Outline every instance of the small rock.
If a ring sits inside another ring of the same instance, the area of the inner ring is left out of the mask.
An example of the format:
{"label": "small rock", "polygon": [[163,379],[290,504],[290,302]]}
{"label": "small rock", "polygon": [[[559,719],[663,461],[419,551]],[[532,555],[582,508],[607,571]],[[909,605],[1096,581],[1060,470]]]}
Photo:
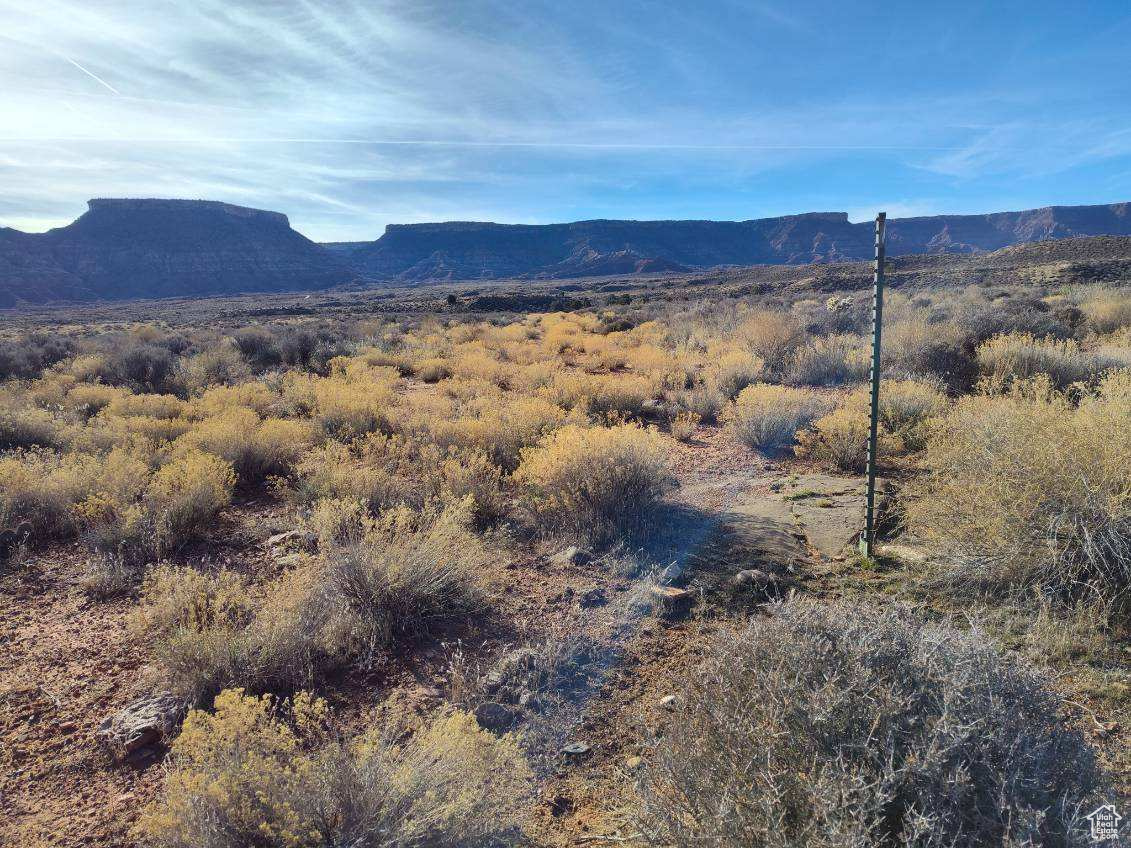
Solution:
{"label": "small rock", "polygon": [[317,547],[317,536],[309,531],[298,529],[288,531],[272,535],[266,542],[265,546],[273,551],[277,549],[287,549],[313,552]]}
{"label": "small rock", "polygon": [[480,726],[487,730],[495,732],[502,732],[507,730],[521,718],[522,711],[512,706],[496,702],[486,702],[475,709],[475,717]]}
{"label": "small rock", "polygon": [[276,557],[275,558],[275,563],[279,566],[287,568],[294,567],[301,563],[304,557],[302,553],[291,553]]}
{"label": "small rock", "polygon": [[693,598],[694,594],[691,590],[667,586],[656,585],[651,588],[650,593],[654,599],[663,603],[671,605],[675,605],[689,602]]}
{"label": "small rock", "polygon": [[110,750],[117,760],[139,757],[146,760],[145,749],[152,749],[172,736],[183,715],[184,703],[170,692],[161,692],[128,705],[101,723],[96,734]]}
{"label": "small rock", "polygon": [[659,704],[660,707],[668,710],[674,710],[678,705],[678,700],[676,695],[667,695],[660,699]]}
{"label": "small rock", "polygon": [[585,565],[591,560],[591,556],[588,552],[583,550],[576,546],[570,546],[550,558],[551,563],[559,566],[570,565]]}
{"label": "small rock", "polygon": [[579,606],[584,609],[602,606],[607,603],[606,593],[602,588],[596,587],[582,594],[579,599]]}
{"label": "small rock", "polygon": [[732,587],[737,590],[746,590],[764,593],[778,588],[778,578],[759,569],[746,569],[736,573],[731,580]]}
{"label": "small rock", "polygon": [[591,750],[591,746],[587,743],[579,741],[567,744],[561,748],[561,752],[571,757],[580,757],[585,755]]}
{"label": "small rock", "polygon": [[638,756],[631,756],[626,759],[625,763],[625,767],[630,770],[635,770],[639,768],[643,765],[643,759]]}

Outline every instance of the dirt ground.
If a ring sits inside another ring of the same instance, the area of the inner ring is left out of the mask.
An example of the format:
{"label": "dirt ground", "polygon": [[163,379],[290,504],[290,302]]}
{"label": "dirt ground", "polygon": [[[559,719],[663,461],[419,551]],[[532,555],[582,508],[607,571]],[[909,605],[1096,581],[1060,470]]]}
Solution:
{"label": "dirt ground", "polygon": [[[758,567],[783,576],[793,590],[834,597],[850,590],[880,596],[890,593],[892,576],[861,570],[846,550],[860,522],[860,479],[831,477],[792,459],[767,460],[733,441],[721,428],[703,426],[690,444],[674,444],[672,462],[678,482],[645,549],[615,551],[583,563],[555,562],[563,543],[548,540],[535,550],[511,547],[492,575],[496,608],[470,631],[389,658],[377,666],[324,682],[321,689],[347,728],[381,720],[410,726],[446,701],[473,706],[475,680],[514,647],[564,639],[582,657],[568,695],[548,698],[517,727],[540,779],[527,828],[534,845],[553,846],[631,842],[634,832],[629,807],[644,740],[676,717],[660,705],[685,669],[695,663],[710,633],[734,621],[703,612],[707,603],[690,613],[658,609],[650,588],[658,582],[686,586],[701,598],[742,568]],[[163,779],[159,761],[140,767],[115,764],[94,736],[102,719],[154,688],[144,646],[131,634],[129,619],[136,600],[91,601],[80,586],[85,562],[74,544],[29,557],[0,580],[0,618],[5,624],[0,660],[0,844],[15,846],[123,846],[135,844],[128,833],[143,806],[157,797]],[[272,533],[295,525],[291,508],[278,502],[237,503],[223,514],[212,539],[180,555],[184,561],[204,555],[254,575],[274,568],[261,543]],[[1092,737],[1112,751],[1131,747],[1123,727]],[[572,755],[561,750],[572,743],[586,750]]]}

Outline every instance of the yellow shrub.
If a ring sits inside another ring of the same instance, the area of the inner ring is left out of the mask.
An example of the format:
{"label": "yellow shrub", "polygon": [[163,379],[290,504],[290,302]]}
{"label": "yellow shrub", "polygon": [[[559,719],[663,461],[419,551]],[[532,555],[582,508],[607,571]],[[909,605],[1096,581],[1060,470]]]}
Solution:
{"label": "yellow shrub", "polygon": [[65,406],[86,420],[101,411],[115,399],[123,397],[127,393],[125,389],[97,384],[79,384],[70,389],[65,402]]}
{"label": "yellow shrub", "polygon": [[458,712],[436,717],[404,744],[391,745],[388,734],[373,732],[353,742],[334,741],[324,730],[330,718],[326,704],[301,692],[289,706],[231,689],[217,696],[215,713],[191,711],[171,751],[163,799],[146,809],[136,829],[143,839],[162,848],[239,848],[250,845],[292,848],[323,845],[483,845],[496,843],[520,827],[533,774],[511,737],[497,738],[478,727],[472,716]]}
{"label": "yellow shrub", "polygon": [[53,446],[62,443],[62,429],[58,421],[46,410],[24,405],[19,399],[0,398],[0,451],[38,446]]}
{"label": "yellow shrub", "polygon": [[480,450],[486,453],[494,463],[507,471],[513,470],[517,465],[521,449],[534,444],[546,434],[561,426],[567,419],[566,413],[555,404],[541,398],[517,397],[502,403],[492,398],[478,399],[467,407],[466,414],[453,420],[429,422],[426,426],[432,440],[445,449],[452,446]]}
{"label": "yellow shrub", "polygon": [[242,407],[231,407],[198,423],[180,439],[180,445],[209,452],[231,463],[241,481],[245,482],[257,481],[268,475],[287,473],[316,440],[318,434],[310,422],[279,419],[261,420],[253,410]]}
{"label": "yellow shrub", "polygon": [[[867,408],[842,407],[812,423],[812,429],[799,435],[796,451],[798,456],[812,458],[822,462],[834,469],[858,473],[863,471],[866,465],[870,418]],[[881,459],[899,451],[900,443],[882,428],[878,433],[878,446]]]}
{"label": "yellow shrub", "polygon": [[250,621],[253,613],[253,605],[246,583],[237,573],[225,570],[210,574],[188,567],[161,566],[151,570],[146,574],[141,590],[141,604],[134,615],[133,628],[151,637],[167,637],[181,630],[201,630],[217,626],[242,627]]}
{"label": "yellow shrub", "polygon": [[563,372],[555,376],[550,385],[541,390],[539,394],[567,410],[578,409],[596,415],[618,414],[622,416],[640,417],[646,401],[653,398],[657,391],[657,386],[653,381],[641,376],[622,374],[589,374],[573,372]]}
{"label": "yellow shrub", "polygon": [[767,452],[779,451],[792,445],[798,431],[828,411],[833,404],[812,390],[756,383],[742,390],[729,412],[729,422],[737,438],[749,446]]}
{"label": "yellow shrub", "polygon": [[184,365],[182,372],[183,382],[192,393],[201,393],[211,387],[219,385],[231,385],[248,379],[251,375],[250,368],[240,352],[231,340],[226,341],[191,357]]}
{"label": "yellow shrub", "polygon": [[524,449],[514,480],[526,488],[531,505],[537,513],[554,527],[585,535],[604,536],[612,529],[637,530],[657,504],[668,483],[667,459],[663,439],[653,431],[630,425],[622,425],[610,428],[569,425],[544,439],[538,446]]}
{"label": "yellow shrub", "polygon": [[359,379],[327,378],[312,382],[313,404],[315,417],[332,437],[347,439],[390,428],[389,414],[396,402],[393,379],[384,374],[378,374],[375,379]]}
{"label": "yellow shrub", "polygon": [[236,477],[230,464],[214,455],[190,449],[156,472],[147,490],[145,499],[155,521],[158,551],[175,547],[204,528],[215,514],[230,503]]}
{"label": "yellow shrub", "polygon": [[[949,404],[946,396],[931,384],[913,380],[891,380],[883,379],[881,383],[878,408],[878,417],[883,430],[899,441],[897,446],[894,441],[892,449],[902,448],[911,452],[923,449],[925,436],[924,426],[927,420],[944,412]],[[870,387],[863,386],[850,393],[843,406],[867,417],[870,409]]]}
{"label": "yellow shrub", "polygon": [[1083,398],[1078,407],[1050,389],[1047,380],[1019,384],[1007,395],[962,398],[946,416],[933,422],[925,456],[926,475],[915,483],[907,510],[912,528],[936,547],[948,575],[965,583],[1009,590],[1034,584],[1063,592],[1082,592],[1092,585],[1108,598],[1125,596],[1131,577],[1131,372],[1121,371],[1104,378],[1097,393]]}
{"label": "yellow shrub", "polygon": [[785,313],[766,311],[753,311],[743,318],[736,331],[735,336],[753,354],[762,360],[768,372],[777,375],[784,374],[792,360],[794,352],[803,342],[805,338],[804,330],[793,317]]}
{"label": "yellow shrub", "polygon": [[1101,289],[1092,294],[1089,298],[1081,302],[1080,307],[1093,330],[1098,334],[1113,333],[1123,328],[1131,327],[1131,290],[1105,290]]}
{"label": "yellow shrub", "polygon": [[673,437],[679,441],[684,442],[690,441],[694,435],[700,421],[700,417],[698,413],[691,411],[681,411],[674,416],[671,422],[671,433]]}
{"label": "yellow shrub", "polygon": [[1082,351],[1074,340],[1039,339],[1028,333],[1010,333],[997,336],[979,346],[977,350],[978,363],[983,373],[1002,382],[1027,379],[1045,374],[1056,388],[1064,388],[1074,383],[1092,380],[1108,367],[1108,363],[1094,354]]}
{"label": "yellow shrub", "polygon": [[232,407],[244,407],[252,409],[263,418],[276,409],[281,399],[262,382],[246,382],[231,386],[221,386],[210,388],[198,399],[193,404],[194,410],[201,418],[219,414]]}
{"label": "yellow shrub", "polygon": [[374,434],[351,447],[333,440],[309,452],[296,465],[299,481],[296,494],[302,502],[311,503],[323,498],[361,500],[372,513],[403,503],[418,505],[420,498],[420,468],[412,462],[412,452],[402,437],[388,437]]}
{"label": "yellow shrub", "polygon": [[141,417],[159,419],[172,419],[187,416],[190,406],[173,395],[143,394],[120,394],[111,399],[105,408],[104,415],[108,417]]}
{"label": "yellow shrub", "polygon": [[452,369],[446,360],[438,357],[430,357],[417,361],[413,366],[417,378],[426,383],[435,383],[448,378],[452,375]]}
{"label": "yellow shrub", "polygon": [[719,390],[728,399],[733,399],[746,387],[759,381],[765,373],[765,364],[761,358],[747,351],[730,348],[716,352],[717,358],[709,373],[709,378],[713,386]]}

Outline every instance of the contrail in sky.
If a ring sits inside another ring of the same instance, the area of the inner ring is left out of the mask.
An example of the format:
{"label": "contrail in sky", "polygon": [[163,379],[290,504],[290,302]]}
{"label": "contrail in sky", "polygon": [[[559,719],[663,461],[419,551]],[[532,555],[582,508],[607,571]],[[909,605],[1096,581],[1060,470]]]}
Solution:
{"label": "contrail in sky", "polygon": [[63,57],[71,64],[82,72],[96,81],[115,94],[121,96],[121,92],[104,80],[74,60],[67,57]]}

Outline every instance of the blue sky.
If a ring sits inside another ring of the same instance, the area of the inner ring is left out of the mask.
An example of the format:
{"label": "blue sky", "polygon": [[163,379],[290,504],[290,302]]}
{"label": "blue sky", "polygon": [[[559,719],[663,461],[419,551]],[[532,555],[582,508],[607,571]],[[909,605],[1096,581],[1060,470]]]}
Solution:
{"label": "blue sky", "polygon": [[420,2],[158,0],[0,0],[0,224],[36,231],[69,222],[95,196],[200,197],[283,211],[297,229],[318,240],[376,238],[387,223],[439,220],[487,220],[534,223],[604,217],[744,219],[807,211],[845,211],[860,221],[882,208],[897,216],[1131,200],[1131,1],[1081,2],[624,2]]}

